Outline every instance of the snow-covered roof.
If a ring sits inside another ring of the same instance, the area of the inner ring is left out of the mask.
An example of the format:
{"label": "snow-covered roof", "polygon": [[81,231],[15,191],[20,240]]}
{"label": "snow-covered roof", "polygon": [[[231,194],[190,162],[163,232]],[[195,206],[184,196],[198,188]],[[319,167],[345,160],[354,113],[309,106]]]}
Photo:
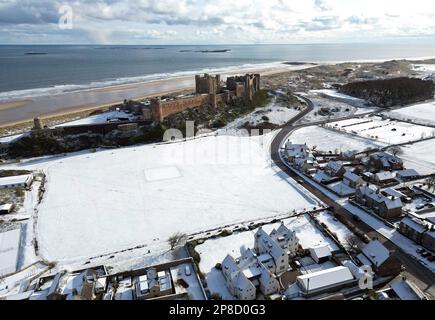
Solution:
{"label": "snow-covered roof", "polygon": [[343,266],[338,267],[329,269],[300,276],[297,277],[299,285],[301,286],[302,291],[306,292],[315,291],[328,288],[329,287],[333,287],[355,280],[352,274],[348,268]]}
{"label": "snow-covered roof", "polygon": [[395,282],[390,285],[390,286],[396,294],[401,300],[421,300],[425,298],[424,294],[421,291],[418,287],[409,281],[407,280],[402,279],[400,280]]}
{"label": "snow-covered roof", "polygon": [[259,241],[269,254],[273,256],[275,259],[280,258],[283,256],[284,252],[280,245],[268,234],[260,227],[257,232],[256,235],[256,241]]}
{"label": "snow-covered roof", "polygon": [[0,205],[0,211],[9,211],[13,208],[13,204],[2,204],[4,205]]}
{"label": "snow-covered roof", "polygon": [[20,243],[21,229],[16,229],[4,233],[0,233],[0,277],[17,271],[17,267],[18,256]]}
{"label": "snow-covered roof", "polygon": [[347,170],[344,175],[344,179],[346,179],[353,182],[357,182],[361,180],[362,178],[359,176],[348,170]]}
{"label": "snow-covered roof", "polygon": [[17,176],[13,176],[0,178],[0,187],[2,186],[6,186],[23,184],[27,183],[31,177],[31,175],[21,175]]}
{"label": "snow-covered roof", "polygon": [[384,189],[382,192],[389,196],[393,196],[398,198],[405,197],[407,196],[401,192],[398,191],[392,188],[386,188],[388,189]]}
{"label": "snow-covered roof", "polygon": [[383,171],[375,174],[377,180],[380,181],[384,181],[393,180],[394,178],[391,172],[387,171]]}
{"label": "snow-covered roof", "polygon": [[365,272],[351,261],[349,260],[347,260],[343,262],[343,266],[347,267],[351,272],[356,279],[359,279],[365,276]]}
{"label": "snow-covered roof", "polygon": [[427,231],[431,228],[433,224],[429,222],[427,222],[421,219],[419,219],[415,217],[405,217],[405,218],[401,220],[401,222],[410,228],[418,232],[419,233],[423,233]]}
{"label": "snow-covered roof", "polygon": [[343,162],[339,161],[333,161],[331,160],[328,164],[328,168],[333,171],[336,172],[340,171],[343,166]]}
{"label": "snow-covered roof", "polygon": [[413,177],[421,175],[414,169],[407,169],[405,170],[397,171],[396,174],[396,176],[401,177]]}
{"label": "snow-covered roof", "polygon": [[377,240],[374,240],[369,243],[363,248],[362,252],[367,259],[374,265],[376,266],[380,266],[389,258],[390,254],[389,250],[384,246]]}
{"label": "snow-covered roof", "polygon": [[328,244],[323,244],[311,248],[309,249],[311,254],[313,257],[314,258],[321,259],[326,257],[330,257],[332,254]]}
{"label": "snow-covered roof", "polygon": [[331,177],[323,171],[321,170],[314,175],[313,179],[317,182],[321,183],[322,181],[326,181],[331,180]]}

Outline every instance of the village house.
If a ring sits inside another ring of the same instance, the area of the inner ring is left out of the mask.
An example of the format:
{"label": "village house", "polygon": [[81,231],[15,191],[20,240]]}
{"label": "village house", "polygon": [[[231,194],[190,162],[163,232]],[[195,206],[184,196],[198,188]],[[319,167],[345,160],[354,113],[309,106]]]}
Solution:
{"label": "village house", "polygon": [[355,174],[348,170],[347,170],[343,176],[343,183],[350,187],[351,188],[355,189],[364,184],[365,183],[363,179],[359,176]]}
{"label": "village house", "polygon": [[134,288],[135,288],[134,292],[137,300],[143,300],[155,298],[169,295],[173,293],[172,281],[171,274],[168,270],[156,272],[158,271],[154,268],[151,268],[147,270],[146,274],[140,276],[135,279]]}
{"label": "village house", "polygon": [[270,235],[269,235],[260,227],[255,235],[255,243],[254,247],[256,252],[259,256],[268,255],[272,256],[272,266],[270,269],[272,273],[279,274],[285,272],[289,267],[289,257],[294,256],[297,252],[299,241],[295,233],[286,228],[284,224],[281,224],[279,228],[272,231]]}
{"label": "village house", "polygon": [[397,182],[392,173],[388,171],[384,171],[377,173],[372,176],[372,180],[375,184],[383,186],[396,182]]}
{"label": "village house", "polygon": [[314,158],[310,157],[308,158],[299,158],[294,161],[294,167],[298,170],[309,175],[314,174],[318,171],[319,165],[318,163]]}
{"label": "village house", "polygon": [[285,151],[288,161],[292,163],[297,159],[305,159],[309,156],[309,152],[308,147],[306,144],[293,144],[292,142],[288,141],[285,146]]}
{"label": "village house", "polygon": [[268,235],[261,227],[255,235],[255,248],[245,250],[241,257],[236,260],[229,254],[222,262],[222,272],[229,290],[232,295],[241,300],[255,300],[258,292],[266,297],[278,293],[281,287],[277,277],[285,272],[290,268],[289,261],[289,257],[296,255],[299,243],[295,233],[286,228],[282,223],[279,228],[275,229]]}
{"label": "village house", "polygon": [[382,194],[378,188],[372,185],[367,184],[357,188],[355,196],[355,201],[359,204],[371,210],[376,214],[385,219],[392,219],[402,216],[402,210],[403,205],[400,199],[394,196],[388,197]]}
{"label": "village house", "polygon": [[325,168],[325,173],[331,177],[337,177],[342,178],[346,171],[344,164],[340,161],[334,161],[330,160]]}
{"label": "village house", "polygon": [[396,172],[396,178],[403,182],[415,180],[420,178],[422,176],[414,169],[407,169],[405,170],[401,170]]}
{"label": "village house", "polygon": [[381,171],[403,170],[403,161],[398,157],[393,155],[386,152],[380,152],[370,155],[369,162],[370,167],[371,167],[376,170]]}
{"label": "village house", "polygon": [[401,271],[401,266],[400,262],[395,255],[391,253],[388,249],[377,240],[374,240],[369,243],[363,248],[361,253],[357,257],[357,258],[361,264],[366,266],[370,266],[374,272],[381,276],[394,276],[398,275]]}
{"label": "village house", "polygon": [[398,229],[400,233],[401,233],[415,242],[421,245],[427,249],[431,251],[435,251],[435,225],[429,221],[419,218],[415,216],[410,215],[401,220]]}

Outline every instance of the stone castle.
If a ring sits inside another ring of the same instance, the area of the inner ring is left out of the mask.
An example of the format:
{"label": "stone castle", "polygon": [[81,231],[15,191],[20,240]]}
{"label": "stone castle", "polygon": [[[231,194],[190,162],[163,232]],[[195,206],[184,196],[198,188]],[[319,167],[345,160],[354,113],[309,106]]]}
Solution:
{"label": "stone castle", "polygon": [[151,103],[151,109],[144,110],[144,118],[153,120],[156,122],[161,122],[167,117],[173,114],[181,112],[187,109],[210,105],[216,108],[220,102],[229,103],[238,98],[242,98],[248,101],[252,101],[254,94],[260,90],[260,74],[248,74],[241,76],[228,77],[226,83],[222,81],[220,75],[213,76],[206,74],[203,76],[195,75],[195,87],[196,91],[194,95],[170,100],[162,100],[161,98],[153,99]]}

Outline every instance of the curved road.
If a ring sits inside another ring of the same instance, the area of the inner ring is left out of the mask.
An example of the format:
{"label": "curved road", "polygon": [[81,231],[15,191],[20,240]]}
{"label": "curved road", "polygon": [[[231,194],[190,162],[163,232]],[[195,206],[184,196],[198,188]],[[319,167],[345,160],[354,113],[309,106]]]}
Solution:
{"label": "curved road", "polygon": [[[346,210],[337,203],[326,196],[310,184],[304,184],[304,187],[327,205],[333,209],[335,213],[340,215],[357,228],[371,237],[379,239],[390,251],[394,251],[401,262],[406,269],[405,275],[411,279],[427,294],[435,299],[435,275],[432,271],[421,264],[412,257],[405,253],[391,241],[380,234],[362,221],[358,222],[354,221],[351,213]],[[300,177],[287,167],[282,161],[280,156],[281,146],[283,143],[293,131],[305,127],[339,121],[355,117],[355,115],[334,119],[297,125],[296,122],[303,118],[314,109],[314,105],[312,101],[307,98],[302,96],[297,96],[305,101],[309,107],[292,119],[282,127],[280,131],[275,137],[271,145],[271,157],[275,165],[296,181],[300,180]],[[371,111],[369,114],[376,113]]]}

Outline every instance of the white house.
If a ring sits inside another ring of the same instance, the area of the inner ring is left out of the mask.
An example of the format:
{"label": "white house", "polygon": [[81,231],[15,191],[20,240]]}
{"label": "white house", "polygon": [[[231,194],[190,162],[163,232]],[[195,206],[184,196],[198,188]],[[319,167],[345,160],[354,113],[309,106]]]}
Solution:
{"label": "white house", "polygon": [[256,288],[254,285],[239,268],[239,267],[234,259],[231,255],[227,255],[227,257],[223,260],[222,265],[222,272],[226,281],[227,286],[231,294],[240,300],[255,300],[256,296]]}
{"label": "white house", "polygon": [[285,146],[285,150],[287,157],[290,162],[294,162],[297,159],[302,159],[307,158],[309,154],[308,146],[305,144],[294,144],[289,141],[288,141]]}
{"label": "white house", "polygon": [[254,250],[250,249],[245,250],[240,258],[236,260],[229,254],[222,262],[222,272],[229,290],[232,295],[242,300],[252,300],[256,298],[257,292],[261,292],[264,296],[269,296],[278,293],[281,287],[279,282],[277,276],[287,271],[289,267],[289,257],[296,254],[299,245],[299,241],[295,233],[286,228],[282,223],[279,228],[275,229],[268,235],[261,227],[255,235],[255,246]]}
{"label": "white house", "polygon": [[260,227],[255,235],[255,250],[259,256],[260,255],[269,254],[273,260],[273,267],[271,271],[276,274],[280,274],[286,271],[289,267],[289,255],[293,255],[297,252],[298,240],[295,234],[291,232],[282,224],[279,229],[272,231],[271,235],[268,234]]}

